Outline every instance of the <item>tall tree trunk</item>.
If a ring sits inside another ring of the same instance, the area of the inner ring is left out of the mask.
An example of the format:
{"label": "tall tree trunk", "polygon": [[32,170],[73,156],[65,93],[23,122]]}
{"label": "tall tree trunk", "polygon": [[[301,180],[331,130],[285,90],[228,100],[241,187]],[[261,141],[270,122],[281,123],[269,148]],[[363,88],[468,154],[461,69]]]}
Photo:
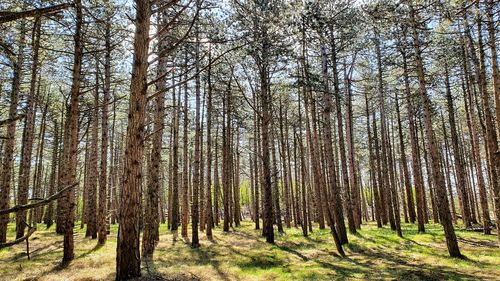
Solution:
{"label": "tall tree trunk", "polygon": [[275,213],[274,215],[276,224],[278,228],[278,232],[283,234],[284,232],[281,217],[281,210],[279,196],[279,188],[278,179],[279,181],[278,173],[279,175],[276,153],[276,147],[274,143],[274,141],[271,145],[272,162],[273,172],[273,187],[274,207]]}
{"label": "tall tree trunk", "polygon": [[[498,177],[500,173],[500,152],[498,148],[498,141],[497,137],[500,136],[500,78],[496,46],[494,21],[493,16],[493,8],[494,4],[493,0],[489,0],[488,3],[487,13],[488,17],[487,23],[488,35],[488,44],[491,50],[493,91],[497,124],[495,133],[494,129],[493,118],[489,108],[489,98],[486,92],[486,85],[483,86],[483,107],[484,107],[487,131],[487,141],[490,148],[490,155],[489,157],[493,167],[491,168],[496,172],[491,174],[494,178],[492,183],[492,187],[494,202],[494,208],[497,230],[497,235],[500,241],[500,184],[498,181]],[[484,54],[481,37],[481,19],[478,20],[478,29],[479,45],[482,69],[482,75],[484,79],[484,64]],[[479,5],[479,0],[476,4]]]}
{"label": "tall tree trunk", "polygon": [[408,70],[406,50],[402,49],[403,67],[403,72],[405,87],[405,94],[408,105],[409,130],[411,150],[412,160],[413,182],[415,186],[418,231],[421,233],[425,233],[425,193],[422,180],[422,174],[418,144],[414,119],[415,110],[414,110],[412,101],[413,97],[410,91],[409,74]]}
{"label": "tall tree trunk", "polygon": [[223,128],[222,132],[223,136],[222,159],[223,163],[222,164],[223,206],[224,215],[223,230],[224,232],[228,232],[229,230],[231,220],[230,207],[230,203],[231,197],[230,193],[231,187],[231,170],[230,166],[231,158],[231,91],[232,75],[231,75],[226,92],[224,93],[223,102]]}
{"label": "tall tree trunk", "polygon": [[[192,217],[192,232],[191,247],[196,248],[200,246],[198,234],[199,212],[199,200],[200,178],[200,166],[201,152],[200,148],[201,138],[201,121],[200,110],[201,106],[200,87],[199,60],[200,45],[199,38],[199,23],[197,22],[195,26],[196,47],[195,48],[195,73],[196,71],[195,80],[195,129],[194,152],[193,175],[193,181],[192,188],[193,192],[192,205],[192,209],[191,213]],[[197,9],[200,9],[200,2],[197,0],[196,3]]]}
{"label": "tall tree trunk", "polygon": [[[148,166],[147,191],[146,189],[145,207],[144,228],[142,244],[142,252],[145,259],[151,259],[157,242],[159,241],[159,215],[158,211],[161,182],[162,145],[164,128],[166,83],[165,73],[167,72],[167,58],[162,56],[159,60],[157,68],[157,77],[160,78],[156,83],[156,89],[161,93],[155,99],[153,122],[152,143],[150,157],[150,162]],[[160,38],[158,52],[162,54],[167,47],[165,38]],[[167,16],[162,13],[160,20],[160,27],[167,25]]]}
{"label": "tall tree trunk", "polygon": [[111,81],[111,24],[110,13],[107,13],[107,16],[105,24],[105,50],[104,73],[104,80],[101,123],[101,140],[100,163],[99,186],[99,198],[98,221],[98,243],[102,245],[106,242],[107,236],[107,231],[108,219],[107,221],[108,210],[107,206],[108,202],[108,132],[109,123],[108,110],[108,105],[110,101]]}
{"label": "tall tree trunk", "polygon": [[86,237],[90,236],[94,239],[97,238],[98,227],[97,226],[97,202],[98,172],[98,136],[99,118],[98,120],[99,104],[98,90],[99,88],[99,80],[97,60],[96,61],[96,69],[94,101],[92,105],[92,111],[90,123],[90,139],[89,154],[90,158],[89,163],[88,174],[88,199],[87,203],[88,213],[88,219],[87,224]]}
{"label": "tall tree trunk", "polygon": [[[263,234],[265,235],[267,243],[274,243],[273,214],[272,210],[273,203],[271,175],[270,152],[271,137],[270,136],[270,127],[272,115],[271,112],[272,99],[269,84],[269,49],[271,45],[270,39],[267,32],[267,23],[260,19],[259,42],[260,55],[259,70],[261,114],[260,122],[261,120],[262,167],[262,179],[263,201]],[[261,12],[265,13],[269,5],[268,1],[264,1],[261,5]]]}
{"label": "tall tree trunk", "polygon": [[[9,208],[10,192],[12,184],[12,178],[14,162],[14,152],[16,128],[16,122],[12,122],[7,125],[6,134],[8,137],[3,144],[2,162],[0,180],[0,210]],[[22,68],[24,61],[24,54],[26,26],[25,20],[20,22],[20,34],[16,61],[12,62],[14,66],[14,70],[10,97],[9,114],[8,116],[11,120],[17,116],[18,98],[20,91],[20,85],[23,74]],[[9,221],[9,214],[0,215],[0,243],[6,243],[7,225]]]}
{"label": "tall tree trunk", "polygon": [[214,222],[217,227],[219,223],[219,206],[220,190],[219,169],[218,158],[219,160],[218,153],[218,127],[217,125],[215,140],[214,144],[215,148],[214,158]]}
{"label": "tall tree trunk", "polygon": [[[38,140],[39,141],[37,149],[38,150],[37,155],[34,177],[33,178],[33,193],[34,197],[39,198],[44,198],[44,193],[42,189],[42,184],[43,180],[42,176],[44,166],[43,163],[43,155],[45,143],[46,120],[48,111],[48,102],[46,102],[44,107],[42,111],[42,116],[40,124],[41,126],[39,133]],[[43,214],[43,205],[42,207],[31,209],[31,213],[32,219],[31,223],[35,225],[41,222],[41,214]]]}
{"label": "tall tree trunk", "polygon": [[[171,170],[172,178],[172,182],[170,185],[171,190],[169,190],[170,198],[169,196],[170,207],[169,211],[170,217],[170,229],[176,237],[178,228],[179,220],[179,190],[180,186],[179,171],[179,129],[180,123],[181,101],[181,91],[180,86],[177,95],[177,100],[176,97],[176,92],[174,86],[172,93],[172,105],[174,106],[173,121],[172,120],[173,132],[172,159],[171,158],[172,166],[172,172]],[[172,85],[175,85],[175,73],[172,76]]]}
{"label": "tall tree trunk", "polygon": [[[344,73],[347,90],[346,89],[347,95],[345,104],[347,112],[346,123],[346,135],[348,150],[349,172],[350,185],[351,189],[350,191],[352,199],[351,202],[353,207],[353,211],[354,221],[356,228],[360,229],[361,223],[361,203],[359,190],[359,186],[357,174],[355,155],[354,139],[353,132],[353,128],[354,120],[353,122],[352,99],[352,90],[351,79],[352,73]],[[345,68],[343,72],[347,72]]]}
{"label": "tall tree trunk", "polygon": [[151,10],[149,1],[136,0],[136,12],[134,42],[134,54],[130,92],[130,98],[123,173],[123,187],[121,193],[121,201],[120,206],[118,238],[117,245],[116,280],[124,280],[141,276],[140,267],[139,236],[139,220],[141,205],[141,189],[143,177],[142,172],[143,157],[144,151],[144,140],[147,91],[147,78],[149,35]]}
{"label": "tall tree trunk", "polygon": [[[254,179],[254,198],[255,198],[253,207],[255,219],[255,229],[260,229],[260,209],[259,204],[260,206],[259,179],[259,164],[258,160],[260,155],[258,147],[259,139],[260,138],[258,130],[258,112],[254,110],[253,115],[253,140],[252,138],[253,162],[249,165],[252,165],[254,174],[252,176]],[[252,98],[253,104],[257,105],[257,97],[256,93],[252,90]]]}
{"label": "tall tree trunk", "polygon": [[381,228],[382,226],[381,213],[380,208],[381,208],[379,203],[380,201],[377,182],[377,175],[375,171],[377,168],[375,161],[375,157],[373,153],[373,143],[371,131],[370,120],[370,112],[368,98],[367,91],[365,91],[365,103],[367,122],[368,147],[369,153],[369,162],[371,182],[372,187],[373,191],[372,193],[373,199],[373,205],[372,214],[373,212],[377,223],[377,227]]}
{"label": "tall tree trunk", "polygon": [[403,131],[401,120],[399,102],[398,96],[396,91],[396,110],[398,125],[398,129],[399,141],[401,156],[401,164],[403,172],[404,185],[406,197],[409,220],[411,223],[415,223],[416,219],[415,206],[413,197],[413,193],[410,180],[410,175],[407,164],[406,152],[404,140]]}
{"label": "tall tree trunk", "polygon": [[[61,186],[67,186],[75,183],[76,179],[78,144],[78,131],[79,121],[78,117],[79,109],[79,99],[81,79],[81,71],[83,52],[83,48],[81,35],[83,22],[83,7],[80,0],[75,0],[76,18],[76,23],[74,39],[75,44],[74,49],[74,60],[72,74],[72,82],[70,98],[70,102],[68,110],[68,117],[66,120],[66,128],[62,158],[63,160],[64,169],[62,169]],[[74,259],[74,242],[73,233],[74,221],[75,193],[72,189],[65,192],[62,216],[64,219],[63,223],[64,239],[63,263],[67,263]]]}
{"label": "tall tree trunk", "polygon": [[446,95],[448,111],[448,120],[450,125],[452,144],[454,155],[454,159],[455,167],[457,174],[457,187],[461,203],[462,210],[463,216],[463,220],[466,227],[472,227],[471,215],[471,211],[469,203],[469,197],[467,193],[466,187],[466,183],[465,162],[461,151],[459,146],[459,142],[456,125],[455,116],[455,112],[453,104],[453,98],[451,94],[450,84],[449,79],[448,68],[445,64],[445,81]]}
{"label": "tall tree trunk", "polygon": [[[21,160],[19,166],[19,176],[17,200],[17,204],[28,204],[28,192],[31,166],[34,132],[37,95],[37,88],[38,72],[40,39],[41,31],[41,19],[39,16],[35,21],[35,25],[32,38],[33,60],[31,68],[31,72],[30,91],[27,97],[27,101],[25,117],[25,121],[22,140]],[[16,212],[16,239],[23,237],[26,226],[26,210]]]}
{"label": "tall tree trunk", "polygon": [[[287,146],[285,143],[284,122],[284,118],[286,120],[287,116],[286,111],[283,114],[283,106],[282,101],[280,98],[279,109],[279,121],[280,141],[282,169],[283,184],[285,209],[285,224],[287,228],[291,228],[291,216],[290,193],[290,189],[291,183],[289,180],[288,168],[287,163],[287,158],[288,154],[286,148],[287,150]],[[288,135],[285,136],[288,138]]]}
{"label": "tall tree trunk", "polygon": [[[181,212],[182,210],[181,219],[181,234],[185,239],[188,235],[187,228],[188,228],[189,206],[189,191],[188,166],[189,162],[188,155],[188,121],[189,123],[188,114],[188,97],[187,84],[185,84],[184,95],[183,128],[183,180],[182,199],[182,203]],[[186,70],[187,68],[187,57],[186,59]],[[187,73],[184,77],[187,78]]]}
{"label": "tall tree trunk", "polygon": [[[56,192],[56,179],[57,169],[59,157],[59,147],[60,135],[59,124],[57,120],[54,121],[53,139],[52,148],[51,169],[49,183],[49,190],[48,194],[51,195]],[[45,211],[44,218],[44,222],[49,229],[53,223],[54,209],[54,205],[52,200],[48,205]]]}
{"label": "tall tree trunk", "polygon": [[[207,133],[207,162],[206,166],[207,171],[206,188],[206,193],[205,197],[206,203],[205,213],[206,221],[206,234],[208,239],[212,239],[212,230],[214,223],[212,204],[212,174],[212,136],[211,132],[212,128],[212,84],[211,77],[212,73],[211,66],[212,62],[211,51],[211,45],[209,45],[209,57],[208,59],[209,63],[207,73],[207,82],[208,86],[207,93],[207,114],[206,119]],[[252,178],[252,174],[250,177]]]}
{"label": "tall tree trunk", "polygon": [[[465,113],[466,111],[467,122],[472,145],[473,159],[474,159],[477,179],[479,190],[479,194],[481,205],[483,221],[483,234],[491,234],[491,222],[489,209],[487,199],[487,194],[485,181],[483,173],[479,142],[477,130],[476,125],[475,112],[472,99],[470,88],[470,84],[467,78],[467,75],[464,75],[466,81],[462,81],[462,89],[464,97]],[[467,72],[467,64],[465,60],[465,49],[464,52],[464,72]]]}
{"label": "tall tree trunk", "polygon": [[381,150],[381,163],[383,190],[383,196],[386,208],[385,210],[392,230],[396,230],[395,213],[394,215],[393,202],[391,193],[392,187],[392,182],[390,181],[389,168],[391,168],[388,162],[389,157],[388,152],[388,142],[386,133],[387,131],[386,125],[385,96],[383,80],[382,59],[380,41],[380,36],[377,28],[375,30],[376,43],[377,69],[378,90],[380,101],[380,116]]}
{"label": "tall tree trunk", "polygon": [[411,27],[412,30],[413,44],[415,51],[416,69],[419,81],[419,88],[420,98],[423,108],[424,120],[427,142],[426,142],[430,157],[433,182],[436,189],[436,199],[441,223],[444,229],[448,251],[451,257],[462,257],[459,249],[450,214],[448,200],[446,194],[444,177],[440,168],[439,158],[439,152],[434,131],[432,124],[431,107],[430,101],[427,93],[423,63],[421,55],[421,49],[417,29],[417,15],[411,2],[410,5]]}
{"label": "tall tree trunk", "polygon": [[[337,119],[338,137],[340,156],[342,179],[344,194],[344,201],[347,211],[348,226],[350,233],[355,234],[356,232],[356,225],[354,220],[353,207],[350,188],[345,145],[344,136],[342,112],[342,107],[340,97],[340,89],[337,68],[337,49],[332,29],[331,31],[331,47],[333,83],[334,89],[336,115]],[[330,111],[332,106],[331,97],[327,97],[326,103],[330,105],[324,105],[323,114],[323,120],[325,128],[324,137],[325,141],[328,139],[327,143],[331,143],[330,112],[325,112],[328,106]],[[332,184],[335,179],[333,176],[334,172],[334,165],[328,169],[330,176],[330,184]],[[326,162],[329,163],[328,158],[332,156],[331,151],[327,144],[325,151],[327,160]],[[335,196],[341,196],[336,194],[336,189],[333,185],[331,189]],[[325,70],[327,62],[325,56],[325,60],[323,63]],[[334,202],[339,203],[341,200],[334,199]],[[336,223],[341,224],[340,219]],[[347,241],[342,240],[343,244]]]}
{"label": "tall tree trunk", "polygon": [[[444,143],[444,148],[441,150],[444,150],[444,155],[442,158],[442,168],[444,171],[446,175],[447,184],[448,188],[448,192],[450,193],[450,201],[452,217],[454,223],[456,224],[457,222],[457,216],[456,211],[453,194],[450,175],[451,173],[450,169],[451,161],[451,157],[449,151],[449,146],[446,128],[444,119],[443,114],[441,114]],[[455,182],[457,182],[456,178],[455,177]]]}
{"label": "tall tree trunk", "polygon": [[239,129],[240,128],[236,127],[236,136],[234,148],[234,153],[235,157],[232,169],[234,177],[233,188],[233,198],[234,204],[233,217],[236,227],[240,227],[241,213],[241,208],[240,199],[241,195],[240,188],[240,150],[239,146],[240,140],[240,134]]}

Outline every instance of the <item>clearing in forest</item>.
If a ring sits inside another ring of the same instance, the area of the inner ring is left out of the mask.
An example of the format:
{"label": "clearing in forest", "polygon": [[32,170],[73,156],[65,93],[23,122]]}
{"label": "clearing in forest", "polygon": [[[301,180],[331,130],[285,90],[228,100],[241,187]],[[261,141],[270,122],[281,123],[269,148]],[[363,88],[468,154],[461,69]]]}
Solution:
{"label": "clearing in forest", "polygon": [[[276,245],[266,244],[260,230],[255,230],[252,223],[244,221],[241,227],[232,229],[230,233],[223,233],[219,227],[214,230],[214,237],[212,241],[207,240],[204,234],[200,235],[201,248],[193,249],[180,236],[174,243],[172,234],[168,232],[165,225],[161,225],[160,241],[155,251],[153,264],[142,264],[144,280],[148,276],[160,276],[168,280],[375,280],[383,279],[396,280],[497,280],[500,275],[500,248],[496,245],[496,235],[485,236],[481,233],[457,230],[458,241],[462,252],[468,259],[463,260],[448,257],[441,225],[427,225],[425,234],[418,234],[415,225],[403,224],[404,238],[400,238],[388,228],[379,229],[373,224],[364,225],[356,236],[349,235],[350,242],[346,248],[347,258],[342,259],[336,254],[335,247],[328,230],[315,230],[307,237],[303,237],[300,228],[286,229],[286,234],[276,236]],[[58,236],[52,230],[46,231],[43,226],[30,238],[31,260],[26,257],[24,243],[0,251],[0,280],[114,280],[115,274],[116,236],[117,226],[113,224],[109,239],[103,247],[97,247],[97,240],[84,238],[84,229],[75,228],[75,260],[66,267],[60,267],[62,252],[62,236]],[[14,237],[14,227],[10,224],[9,233],[10,238]]]}

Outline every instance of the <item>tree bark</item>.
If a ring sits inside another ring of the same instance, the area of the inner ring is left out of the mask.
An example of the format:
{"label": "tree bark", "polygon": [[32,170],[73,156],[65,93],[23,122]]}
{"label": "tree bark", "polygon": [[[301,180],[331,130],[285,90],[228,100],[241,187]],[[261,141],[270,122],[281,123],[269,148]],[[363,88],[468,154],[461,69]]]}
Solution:
{"label": "tree bark", "polygon": [[[19,170],[19,176],[17,200],[17,204],[26,204],[28,200],[28,192],[30,175],[33,145],[35,120],[36,105],[38,90],[37,84],[38,76],[39,54],[41,27],[41,20],[39,17],[35,22],[34,30],[32,38],[33,60],[31,68],[31,77],[29,94],[27,97],[26,114],[22,140],[22,145],[21,158]],[[26,211],[21,211],[16,214],[16,238],[24,237],[24,232],[26,225]]]}
{"label": "tree bark", "polygon": [[[2,162],[0,180],[0,209],[7,209],[9,206],[11,185],[12,186],[12,178],[14,162],[14,152],[16,128],[16,122],[10,122],[7,126],[5,133],[8,137],[3,144]],[[15,118],[17,114],[18,98],[20,91],[20,86],[23,74],[22,67],[24,60],[24,52],[25,42],[26,24],[23,20],[20,25],[20,33],[17,57],[15,62],[12,62],[14,66],[14,70],[12,82],[12,86],[10,96],[9,115],[9,119]],[[9,221],[9,215],[2,215],[0,218],[0,243],[6,243],[7,225]]]}
{"label": "tree bark", "polygon": [[130,99],[125,151],[125,155],[123,173],[123,187],[121,193],[121,201],[120,206],[118,238],[117,245],[116,280],[125,280],[141,276],[140,267],[139,236],[139,220],[141,200],[141,189],[143,177],[142,170],[142,166],[144,150],[144,142],[146,103],[147,97],[147,78],[150,19],[151,13],[150,1],[136,0],[136,12],[134,42],[134,54],[130,92]]}
{"label": "tree bark", "polygon": [[422,59],[422,54],[417,29],[417,15],[411,2],[410,5],[411,27],[412,30],[413,44],[415,51],[415,57],[416,67],[419,83],[419,90],[420,98],[423,108],[424,120],[427,142],[426,142],[430,157],[432,176],[433,182],[436,189],[436,199],[441,223],[444,229],[448,251],[451,257],[462,257],[458,245],[451,218],[445,187],[444,177],[440,168],[439,158],[439,152],[434,131],[432,124],[431,110],[431,106],[429,98],[427,94],[424,69]]}

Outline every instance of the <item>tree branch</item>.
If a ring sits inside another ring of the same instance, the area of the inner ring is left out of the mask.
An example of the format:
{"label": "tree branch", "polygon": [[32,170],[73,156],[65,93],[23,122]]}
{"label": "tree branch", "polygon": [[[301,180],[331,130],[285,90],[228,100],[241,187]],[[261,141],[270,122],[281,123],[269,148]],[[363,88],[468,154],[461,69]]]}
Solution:
{"label": "tree branch", "polygon": [[19,114],[21,115],[18,115],[13,118],[6,119],[4,120],[0,120],[0,127],[6,125],[10,124],[11,123],[21,119],[25,117],[25,115],[23,114]]}
{"label": "tree branch", "polygon": [[54,13],[72,6],[70,3],[65,3],[42,8],[38,8],[30,10],[23,11],[17,12],[1,11],[0,14],[0,24],[8,22],[17,20],[22,18],[33,17],[38,17],[40,16]]}
{"label": "tree branch", "polygon": [[9,247],[20,243],[28,239],[36,230],[36,228],[32,227],[30,227],[27,233],[23,236],[13,241],[4,243],[0,243],[0,249],[7,247]]}
{"label": "tree branch", "polygon": [[72,188],[77,185],[78,185],[78,182],[64,188],[52,195],[44,199],[37,202],[24,205],[17,205],[9,209],[0,210],[0,215],[8,214],[11,213],[19,211],[26,210],[38,207],[43,206],[50,203],[52,201],[59,198],[68,190]]}

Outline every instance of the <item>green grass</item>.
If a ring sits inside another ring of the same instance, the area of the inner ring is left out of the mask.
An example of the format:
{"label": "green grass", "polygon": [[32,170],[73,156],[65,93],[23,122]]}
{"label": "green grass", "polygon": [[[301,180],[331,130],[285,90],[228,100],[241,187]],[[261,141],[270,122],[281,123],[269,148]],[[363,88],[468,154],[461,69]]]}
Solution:
{"label": "green grass", "polygon": [[[207,240],[204,234],[200,234],[201,245],[200,249],[190,249],[188,242],[179,237],[175,240],[163,224],[160,229],[161,235],[152,264],[143,264],[144,277],[151,273],[178,280],[368,280],[500,280],[500,250],[494,235],[486,236],[476,232],[457,231],[461,251],[467,258],[463,260],[448,257],[442,229],[439,225],[426,225],[426,234],[418,234],[415,225],[403,224],[404,238],[400,238],[388,228],[377,229],[374,224],[364,225],[357,235],[349,235],[350,243],[345,247],[347,258],[338,257],[329,231],[317,229],[304,239],[299,228],[286,229],[286,234],[277,236],[275,245],[267,244],[259,231],[253,229],[253,223],[243,222],[242,226],[234,229],[229,233],[224,233],[219,229],[215,229],[213,241]],[[112,227],[108,242],[102,247],[96,247],[97,241],[84,238],[84,229],[75,228],[75,260],[65,268],[61,268],[60,263],[62,255],[62,237],[55,234],[53,229],[45,230],[45,226],[41,225],[30,240],[31,260],[27,259],[25,251],[26,244],[22,243],[11,248],[0,250],[0,280],[114,280],[117,225]],[[13,225],[9,225],[9,240],[15,236]]]}

